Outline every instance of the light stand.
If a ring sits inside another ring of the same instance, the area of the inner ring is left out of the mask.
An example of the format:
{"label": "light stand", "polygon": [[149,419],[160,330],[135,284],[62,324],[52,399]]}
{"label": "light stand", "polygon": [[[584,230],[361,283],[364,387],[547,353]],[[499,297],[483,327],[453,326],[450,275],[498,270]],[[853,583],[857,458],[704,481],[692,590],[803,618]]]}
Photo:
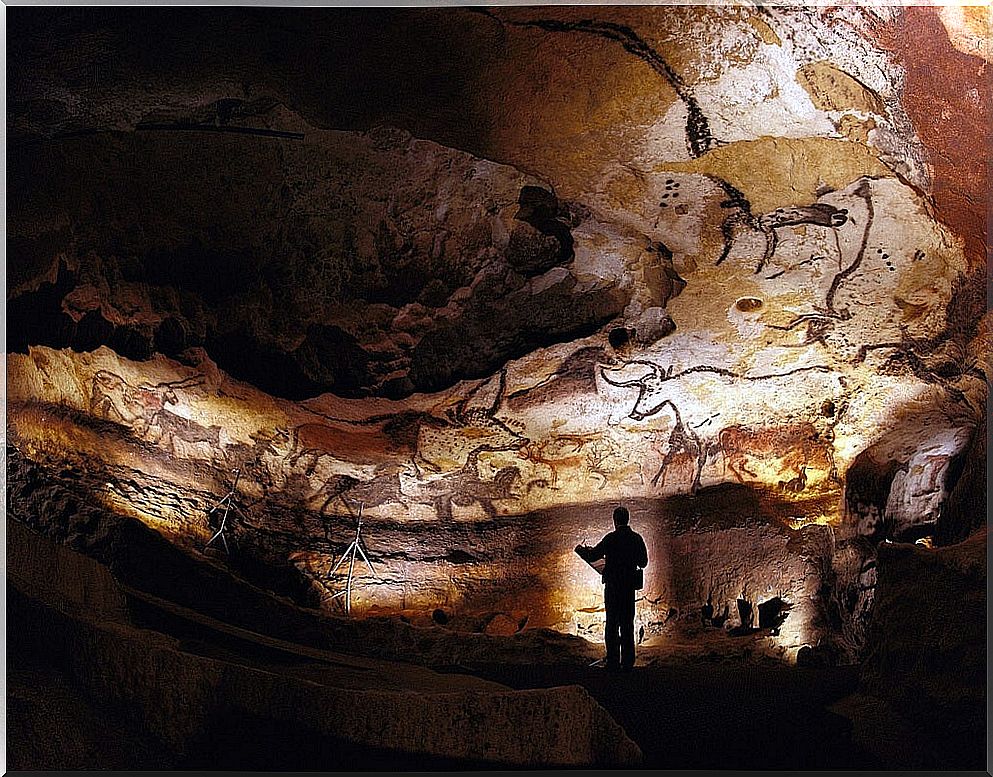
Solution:
{"label": "light stand", "polygon": [[205,552],[219,537],[224,545],[225,553],[230,553],[228,544],[225,536],[226,524],[230,510],[233,508],[247,522],[247,518],[235,502],[234,499],[241,472],[241,466],[233,470],[236,476],[234,483],[228,493],[223,497],[213,506],[206,513],[208,518],[213,513],[223,507],[223,511],[220,526],[217,531],[208,541],[204,547]]}
{"label": "light stand", "polygon": [[377,581],[381,580],[367,556],[362,546],[361,536],[362,520],[362,512],[364,504],[360,501],[355,538],[329,572],[328,577],[332,577],[344,561],[348,559],[348,570],[345,590],[332,595],[332,600],[344,595],[346,614],[350,614],[352,580],[356,554],[360,555],[372,572]]}

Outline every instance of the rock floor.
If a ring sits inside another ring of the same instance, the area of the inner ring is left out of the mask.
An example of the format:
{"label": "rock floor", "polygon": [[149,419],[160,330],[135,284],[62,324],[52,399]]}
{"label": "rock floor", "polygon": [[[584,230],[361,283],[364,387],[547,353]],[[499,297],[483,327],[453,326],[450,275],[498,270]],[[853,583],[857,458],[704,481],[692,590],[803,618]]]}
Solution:
{"label": "rock floor", "polygon": [[703,661],[695,664],[639,666],[630,673],[613,674],[597,668],[579,670],[556,667],[489,667],[484,675],[517,688],[540,687],[547,684],[574,683],[582,685],[616,719],[644,753],[646,769],[879,769],[884,767],[852,739],[850,722],[828,709],[831,704],[851,694],[857,685],[858,667],[799,669],[795,667]]}
{"label": "rock floor", "polygon": [[[274,608],[268,634],[247,627],[225,606],[214,607],[212,614],[123,585],[131,627],[149,635],[168,635],[178,651],[296,682],[337,689],[436,693],[582,686],[642,750],[644,769],[856,769],[965,767],[882,704],[859,694],[859,666],[796,667],[771,657],[768,629],[737,637],[719,629],[673,625],[639,646],[637,667],[630,673],[608,673],[594,663],[603,646],[538,628],[509,637],[469,634],[442,628],[417,628],[393,618],[323,620],[320,629],[336,647],[328,649],[302,625],[310,623],[286,601]],[[11,642],[8,654],[8,723],[10,766],[19,769],[42,769],[57,765],[109,769],[199,768],[277,771],[379,768],[393,770],[493,768],[492,764],[474,764],[360,747],[277,720],[229,714],[211,720],[178,764],[123,712],[84,693],[54,665],[31,653],[29,637]],[[248,588],[243,597],[221,598],[221,604],[246,606]],[[8,602],[14,615],[30,606],[16,597]]]}

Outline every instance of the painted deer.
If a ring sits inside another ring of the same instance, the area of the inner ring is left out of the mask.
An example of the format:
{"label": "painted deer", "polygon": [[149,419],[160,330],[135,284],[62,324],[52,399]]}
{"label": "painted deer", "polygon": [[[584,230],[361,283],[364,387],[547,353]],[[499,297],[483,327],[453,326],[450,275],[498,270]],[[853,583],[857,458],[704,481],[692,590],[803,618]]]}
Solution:
{"label": "painted deer", "polygon": [[531,440],[518,451],[518,456],[547,469],[551,475],[549,480],[535,480],[528,484],[528,489],[536,485],[544,485],[551,489],[558,489],[558,471],[583,468],[600,480],[601,489],[607,484],[608,474],[604,467],[605,461],[618,453],[616,443],[603,433],[586,435],[578,434],[552,436],[537,440]]}

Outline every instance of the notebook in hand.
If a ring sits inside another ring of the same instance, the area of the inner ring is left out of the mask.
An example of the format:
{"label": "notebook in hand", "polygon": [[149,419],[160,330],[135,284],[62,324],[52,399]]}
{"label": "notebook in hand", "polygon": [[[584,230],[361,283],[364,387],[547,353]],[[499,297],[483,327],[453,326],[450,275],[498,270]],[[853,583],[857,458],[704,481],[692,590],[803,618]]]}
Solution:
{"label": "notebook in hand", "polygon": [[598,574],[602,575],[605,563],[605,559],[601,558],[594,561],[590,561],[587,559],[582,551],[590,549],[583,546],[577,546],[575,552],[595,570]]}

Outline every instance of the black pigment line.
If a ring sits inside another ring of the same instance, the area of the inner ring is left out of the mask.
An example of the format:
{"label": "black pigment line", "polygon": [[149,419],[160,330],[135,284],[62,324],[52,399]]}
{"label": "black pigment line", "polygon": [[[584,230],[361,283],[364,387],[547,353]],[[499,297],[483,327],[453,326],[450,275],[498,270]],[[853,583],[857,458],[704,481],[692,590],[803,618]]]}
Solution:
{"label": "black pigment line", "polygon": [[699,428],[707,424],[710,424],[714,418],[718,417],[721,413],[716,413],[711,416],[705,419],[699,423],[691,426],[691,428]]}
{"label": "black pigment line", "polygon": [[769,328],[782,331],[790,331],[802,323],[814,321],[830,321],[840,319],[840,315],[828,315],[820,313],[806,313],[796,317],[788,324],[784,326],[780,325],[767,324],[766,326]]}
{"label": "black pigment line", "polygon": [[[838,269],[841,270],[842,266],[844,253],[841,247],[839,234],[837,228],[832,230],[834,237],[838,260]],[[851,218],[848,222],[851,223]]]}
{"label": "black pigment line", "polygon": [[[624,366],[626,367],[632,364],[639,364],[652,367],[665,376],[663,380],[673,380],[691,373],[708,372],[736,379],[751,380],[762,380],[788,376],[806,371],[833,372],[831,368],[825,365],[816,365],[796,368],[786,372],[752,376],[744,375],[722,368],[706,365],[699,365],[686,369],[679,373],[673,374],[668,374],[656,363],[646,360],[636,360],[627,361]],[[605,368],[601,366],[601,374]]]}
{"label": "black pigment line", "polygon": [[778,373],[756,376],[741,376],[746,380],[761,380],[788,376],[804,372],[812,371],[819,372],[825,372],[829,373],[834,371],[830,367],[823,365],[815,365],[811,366],[798,368],[782,373]]}
{"label": "black pigment line", "polygon": [[709,179],[720,187],[728,198],[720,203],[720,207],[726,209],[739,209],[751,214],[751,205],[749,201],[741,191],[724,179],[713,175],[705,175]]}
{"label": "black pigment line", "polygon": [[727,198],[719,203],[722,209],[733,209],[739,211],[722,220],[721,227],[723,244],[721,256],[716,260],[715,265],[719,265],[729,256],[733,246],[736,227],[743,224],[753,229],[758,229],[757,221],[751,211],[751,204],[742,192],[727,181],[717,176],[706,174],[706,178],[721,188]]}
{"label": "black pigment line", "polygon": [[871,193],[867,180],[863,179],[859,186],[854,193],[863,199],[867,208],[867,219],[860,247],[855,258],[850,265],[835,276],[826,296],[826,307],[832,314],[837,314],[834,305],[834,297],[843,281],[858,269],[863,259],[874,217],[874,210],[872,202]]}
{"label": "black pigment line", "polygon": [[616,23],[587,19],[576,22],[567,22],[556,20],[536,20],[525,22],[506,22],[514,26],[539,28],[551,32],[581,32],[595,35],[620,43],[625,50],[644,61],[657,73],[663,76],[687,108],[686,140],[688,149],[693,157],[698,157],[711,150],[715,143],[709,127],[709,123],[692,93],[683,80],[660,54],[656,51],[630,27]]}
{"label": "black pigment line", "polygon": [[817,365],[797,368],[786,372],[752,376],[739,374],[725,369],[703,365],[691,368],[671,377],[675,378],[693,372],[710,372],[739,379],[753,381],[770,379],[790,376],[798,373],[810,371],[825,372],[832,372],[830,367],[823,365]]}
{"label": "black pigment line", "polygon": [[[911,372],[918,378],[926,383],[943,387],[954,400],[964,403],[973,411],[978,410],[963,391],[954,386],[952,381],[934,372],[916,352],[915,348],[925,348],[934,347],[934,341],[923,341],[910,338],[903,341],[891,341],[861,346],[858,354],[851,362],[857,364],[863,363],[869,351],[881,349],[891,349],[895,350],[906,359]],[[960,374],[970,373],[976,374],[970,370],[963,370]]]}
{"label": "black pigment line", "polygon": [[677,378],[691,373],[700,372],[708,372],[734,378],[739,378],[744,377],[739,374],[733,372],[726,369],[705,365],[699,365],[687,369],[677,374],[672,376],[672,378]]}

